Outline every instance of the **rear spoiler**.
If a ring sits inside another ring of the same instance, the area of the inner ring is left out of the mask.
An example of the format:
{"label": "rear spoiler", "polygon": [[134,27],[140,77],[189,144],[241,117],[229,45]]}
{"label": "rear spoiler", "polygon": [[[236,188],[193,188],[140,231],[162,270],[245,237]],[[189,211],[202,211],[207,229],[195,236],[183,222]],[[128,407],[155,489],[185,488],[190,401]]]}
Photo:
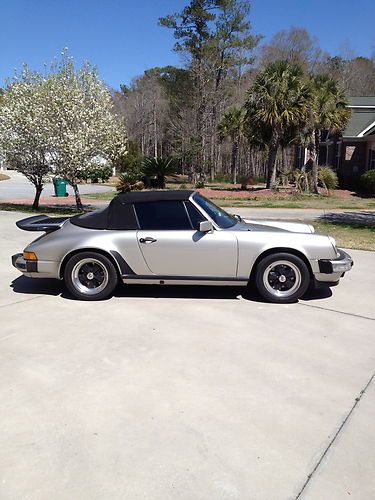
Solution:
{"label": "rear spoiler", "polygon": [[16,222],[17,227],[23,230],[28,231],[40,231],[51,232],[60,229],[65,222],[70,217],[51,217],[44,215],[37,215],[35,216],[29,217]]}

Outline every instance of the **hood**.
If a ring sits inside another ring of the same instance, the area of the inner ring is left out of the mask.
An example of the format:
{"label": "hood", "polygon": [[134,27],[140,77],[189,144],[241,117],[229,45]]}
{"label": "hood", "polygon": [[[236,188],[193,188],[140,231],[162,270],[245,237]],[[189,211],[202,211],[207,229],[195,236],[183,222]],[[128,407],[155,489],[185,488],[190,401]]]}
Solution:
{"label": "hood", "polygon": [[248,225],[249,225],[251,230],[258,231],[287,232],[306,233],[311,234],[315,232],[314,226],[304,223],[283,221],[265,220],[258,220],[242,219]]}

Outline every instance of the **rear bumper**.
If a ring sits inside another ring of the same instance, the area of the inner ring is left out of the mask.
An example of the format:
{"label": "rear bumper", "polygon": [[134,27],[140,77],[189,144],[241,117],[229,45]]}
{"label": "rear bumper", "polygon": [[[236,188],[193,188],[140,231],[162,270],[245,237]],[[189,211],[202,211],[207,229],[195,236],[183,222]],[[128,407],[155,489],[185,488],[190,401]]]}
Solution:
{"label": "rear bumper", "polygon": [[12,260],[12,264],[15,268],[24,273],[37,273],[38,271],[38,263],[37,261],[25,260],[22,253],[18,253],[18,254],[13,255],[11,259]]}
{"label": "rear bumper", "polygon": [[51,261],[34,260],[25,260],[22,253],[17,253],[11,257],[12,264],[18,271],[22,272],[25,276],[37,278],[55,278],[59,279],[59,263]]}

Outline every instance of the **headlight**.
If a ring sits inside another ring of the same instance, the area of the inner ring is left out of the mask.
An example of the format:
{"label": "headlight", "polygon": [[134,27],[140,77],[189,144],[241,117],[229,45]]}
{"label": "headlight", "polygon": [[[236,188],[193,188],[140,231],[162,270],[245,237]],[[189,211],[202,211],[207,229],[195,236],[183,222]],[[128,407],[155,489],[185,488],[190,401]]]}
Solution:
{"label": "headlight", "polygon": [[333,273],[334,272],[346,272],[350,270],[352,266],[351,262],[349,261],[346,261],[342,262],[337,262],[332,264]]}

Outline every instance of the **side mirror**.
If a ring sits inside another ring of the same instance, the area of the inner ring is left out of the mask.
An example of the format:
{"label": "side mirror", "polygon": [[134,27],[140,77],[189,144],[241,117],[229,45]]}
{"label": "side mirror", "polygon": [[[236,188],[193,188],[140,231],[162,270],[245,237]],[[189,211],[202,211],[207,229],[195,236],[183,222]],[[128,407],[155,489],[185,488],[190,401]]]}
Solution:
{"label": "side mirror", "polygon": [[199,225],[198,230],[201,232],[210,232],[214,229],[212,223],[209,221],[202,221],[204,222],[200,222]]}

